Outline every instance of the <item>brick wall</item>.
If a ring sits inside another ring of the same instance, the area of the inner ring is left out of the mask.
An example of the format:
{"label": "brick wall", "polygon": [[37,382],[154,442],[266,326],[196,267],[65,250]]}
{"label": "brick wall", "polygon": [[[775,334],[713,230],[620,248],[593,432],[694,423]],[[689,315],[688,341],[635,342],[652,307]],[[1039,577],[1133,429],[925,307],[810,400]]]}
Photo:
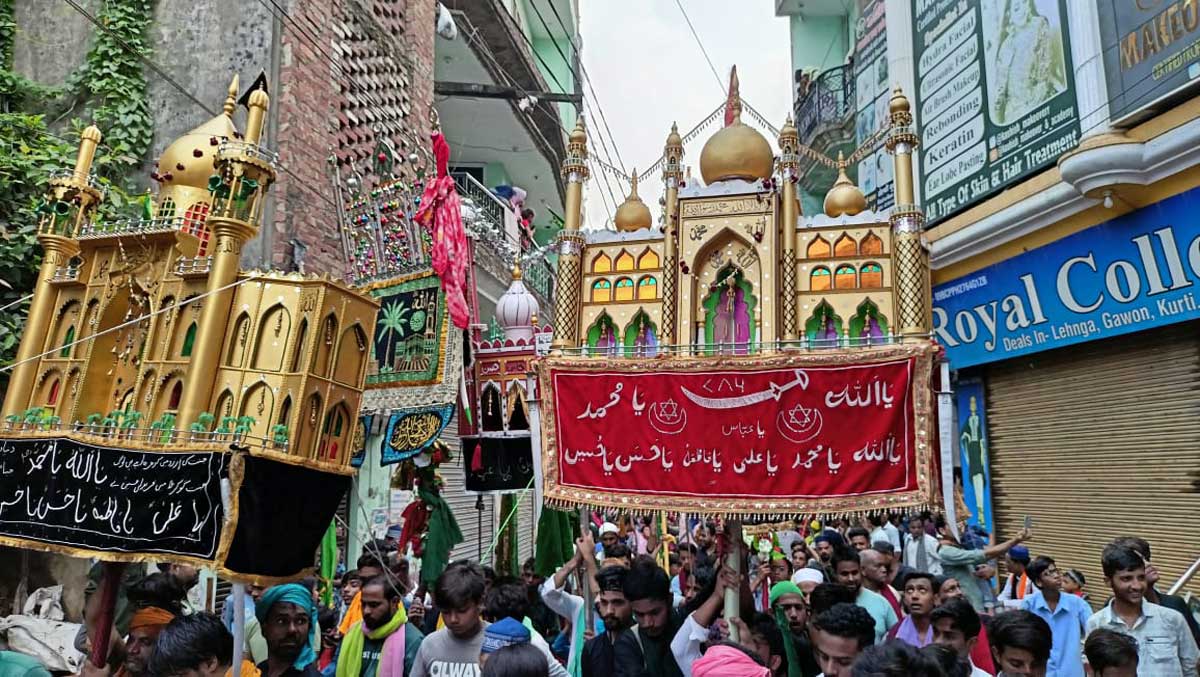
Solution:
{"label": "brick wall", "polygon": [[[279,69],[277,145],[281,163],[291,171],[281,173],[274,191],[272,262],[276,268],[295,269],[295,240],[305,245],[304,270],[342,277],[347,271],[340,240],[330,155],[348,172],[351,159],[365,169],[380,138],[387,137],[405,157],[415,150],[415,144],[428,144],[428,112],[433,100],[433,61],[436,0],[296,0],[289,11],[290,21],[283,22]],[[411,167],[405,164],[400,173],[411,176]]]}

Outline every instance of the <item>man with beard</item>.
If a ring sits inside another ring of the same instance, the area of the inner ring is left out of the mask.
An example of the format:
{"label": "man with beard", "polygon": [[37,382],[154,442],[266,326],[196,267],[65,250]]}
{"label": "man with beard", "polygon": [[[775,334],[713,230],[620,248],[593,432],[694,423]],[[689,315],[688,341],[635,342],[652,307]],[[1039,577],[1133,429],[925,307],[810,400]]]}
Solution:
{"label": "man with beard", "polygon": [[336,677],[375,677],[380,673],[406,677],[415,674],[414,666],[424,638],[423,634],[408,622],[399,590],[381,575],[365,580],[360,591],[362,620],[352,626],[342,641],[336,667]]}
{"label": "man with beard", "polygon": [[932,612],[936,605],[937,594],[933,575],[922,572],[915,572],[906,579],[904,587],[904,597],[909,613],[902,621],[891,629],[888,634],[889,639],[898,639],[919,649],[931,644],[934,639]]}
{"label": "man with beard", "polygon": [[615,677],[684,677],[672,653],[670,644],[683,622],[674,614],[668,576],[651,558],[643,557],[635,561],[626,578],[624,589],[636,619],[636,626],[617,640],[614,649]]}
{"label": "man with beard", "polygon": [[889,629],[896,624],[899,620],[892,608],[882,596],[863,587],[859,554],[847,546],[835,548],[832,558],[835,582],[856,594],[855,603],[867,611],[875,621],[875,643],[881,642]]}
{"label": "man with beard", "polygon": [[126,643],[126,656],[124,664],[118,672],[116,677],[143,677],[148,675],[148,665],[154,653],[155,643],[162,629],[174,619],[175,615],[169,611],[155,607],[144,607],[134,612],[130,622],[129,633]]}
{"label": "man with beard", "polygon": [[582,677],[610,677],[615,672],[615,644],[624,635],[628,633],[632,623],[632,608],[625,596],[624,590],[628,569],[620,566],[610,565],[604,567],[596,574],[595,578],[599,592],[596,603],[596,610],[604,625],[603,633],[587,640],[583,647],[581,659]]}
{"label": "man with beard", "polygon": [[774,584],[770,592],[770,601],[775,620],[784,636],[787,677],[803,677],[820,674],[820,669],[813,655],[808,626],[809,608],[800,587],[788,580]]}
{"label": "man with beard", "polygon": [[413,665],[411,677],[444,677],[448,675],[479,675],[478,662],[487,624],[481,617],[485,588],[484,572],[477,563],[461,560],[452,563],[444,570],[435,583],[434,600],[441,612],[444,628],[431,634],[422,642]]}
{"label": "man with beard", "polygon": [[292,583],[272,587],[266,590],[256,604],[255,612],[267,644],[268,658],[257,666],[265,677],[319,677],[320,673],[315,664],[316,660],[313,638],[317,630],[316,607],[310,591],[300,584]]}

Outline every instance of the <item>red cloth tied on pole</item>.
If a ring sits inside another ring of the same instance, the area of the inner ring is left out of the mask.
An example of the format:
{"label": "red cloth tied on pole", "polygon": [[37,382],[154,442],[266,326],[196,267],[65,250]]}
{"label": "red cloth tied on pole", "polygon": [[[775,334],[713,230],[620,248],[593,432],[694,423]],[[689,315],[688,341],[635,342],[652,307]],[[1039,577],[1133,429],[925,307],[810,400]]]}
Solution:
{"label": "red cloth tied on pole", "polygon": [[453,324],[460,329],[466,329],[470,323],[470,315],[465,296],[466,270],[468,259],[468,244],[461,216],[461,207],[453,179],[448,175],[449,146],[441,132],[434,132],[433,137],[433,150],[436,162],[436,177],[427,181],[415,219],[430,232],[433,242],[431,254],[432,268],[439,277]]}

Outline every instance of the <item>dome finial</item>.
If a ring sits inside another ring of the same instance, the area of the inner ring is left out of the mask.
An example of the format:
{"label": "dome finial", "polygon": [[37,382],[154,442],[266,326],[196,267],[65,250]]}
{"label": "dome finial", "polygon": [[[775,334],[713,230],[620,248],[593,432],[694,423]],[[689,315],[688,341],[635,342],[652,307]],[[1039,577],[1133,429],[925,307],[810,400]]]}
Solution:
{"label": "dome finial", "polygon": [[518,253],[514,255],[513,265],[511,270],[512,280],[521,280],[523,276],[522,270],[520,266],[520,254]]}
{"label": "dome finial", "polygon": [[236,108],[236,102],[239,86],[239,75],[235,73],[228,88],[227,97],[223,105],[223,111],[225,116],[232,117],[233,113]]}
{"label": "dome finial", "polygon": [[837,179],[826,196],[823,204],[826,215],[833,217],[837,217],[845,215],[852,216],[865,211],[868,206],[866,198],[862,191],[850,180],[846,172],[847,163],[843,153],[839,151],[837,163],[838,175]]}
{"label": "dome finial", "polygon": [[649,208],[641,199],[637,192],[638,180],[638,175],[635,167],[630,180],[630,192],[626,200],[618,207],[614,219],[615,226],[618,231],[629,232],[649,228],[653,221]]}

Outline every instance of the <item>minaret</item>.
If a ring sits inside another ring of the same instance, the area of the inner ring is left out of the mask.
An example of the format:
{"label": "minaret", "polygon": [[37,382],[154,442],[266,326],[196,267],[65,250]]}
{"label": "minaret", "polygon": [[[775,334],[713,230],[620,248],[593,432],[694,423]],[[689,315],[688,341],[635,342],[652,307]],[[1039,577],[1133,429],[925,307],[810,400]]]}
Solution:
{"label": "minaret", "polygon": [[799,163],[799,137],[790,114],[779,134],[782,212],[782,263],[780,297],[777,301],[781,311],[781,334],[784,342],[798,341],[799,335],[797,314],[796,257],[798,215],[797,187]]}
{"label": "minaret", "polygon": [[582,116],[569,136],[566,158],[561,171],[566,179],[565,220],[564,227],[558,238],[558,262],[556,286],[556,296],[552,348],[557,352],[578,346],[582,279],[582,254],[584,238],[580,231],[583,183],[589,176],[588,165],[587,138]]}
{"label": "minaret", "polygon": [[678,238],[679,234],[678,201],[679,186],[683,179],[681,162],[683,151],[682,139],[678,132],[677,126],[674,122],[664,148],[664,165],[662,175],[665,187],[664,250],[662,282],[663,296],[661,317],[662,331],[662,342],[668,346],[678,345],[678,311],[677,307],[679,266],[678,261]]}
{"label": "minaret", "polygon": [[923,242],[923,226],[926,218],[915,200],[913,175],[912,154],[920,142],[912,126],[913,120],[909,101],[897,86],[890,101],[891,127],[886,143],[889,152],[894,155],[896,201],[889,218],[893,231],[894,286],[897,334],[902,338],[927,338],[931,330],[931,294],[928,250]]}
{"label": "minaret", "polygon": [[265,91],[258,89],[251,93],[248,100],[247,127],[243,141],[229,139],[222,141],[215,159],[215,172],[208,182],[214,200],[207,223],[213,239],[211,272],[208,277],[207,296],[204,300],[197,337],[179,410],[178,424],[185,426],[196,421],[198,415],[208,408],[220,361],[220,353],[230,316],[243,245],[256,236],[265,195],[275,176],[271,155],[259,146],[270,99]]}
{"label": "minaret", "polygon": [[26,409],[33,390],[39,360],[35,359],[43,349],[52,318],[55,294],[50,285],[57,269],[65,265],[81,251],[76,236],[89,225],[103,194],[91,183],[91,168],[96,149],[102,137],[98,128],[93,125],[85,128],[81,134],[77,159],[72,174],[50,180],[49,189],[38,211],[40,215],[37,238],[44,252],[30,308],[3,405],[3,415],[14,414]]}

